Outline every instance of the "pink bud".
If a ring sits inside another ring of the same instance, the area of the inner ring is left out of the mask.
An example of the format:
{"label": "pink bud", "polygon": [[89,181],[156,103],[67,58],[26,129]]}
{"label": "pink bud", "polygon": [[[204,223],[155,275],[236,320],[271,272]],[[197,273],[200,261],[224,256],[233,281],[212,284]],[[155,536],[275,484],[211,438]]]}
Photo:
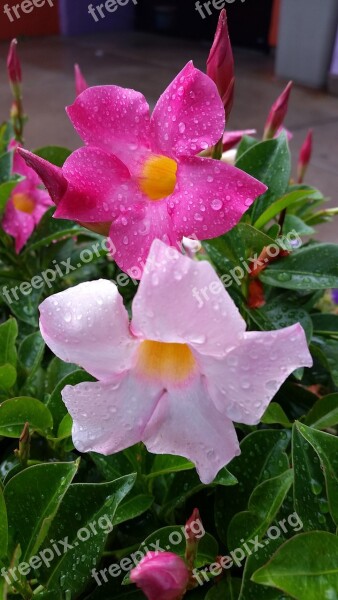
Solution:
{"label": "pink bud", "polygon": [[311,129],[308,133],[304,143],[301,149],[299,158],[298,167],[298,183],[303,183],[305,175],[311,160],[312,155],[313,143],[313,132]]}
{"label": "pink bud", "polygon": [[283,92],[278,98],[272,107],[265,126],[263,139],[267,140],[268,139],[272,139],[276,133],[283,125],[285,118],[287,114],[290,95],[293,84],[291,80]]}
{"label": "pink bud", "polygon": [[234,71],[234,62],[232,49],[228,29],[226,9],[223,9],[220,14],[215,37],[209,56],[207,63],[207,74],[216,84],[224,105],[227,121],[229,117],[233,105],[234,95],[235,78]]}
{"label": "pink bud", "polygon": [[249,130],[227,131],[225,132],[223,138],[223,152],[230,150],[239,144],[244,136],[251,136],[256,134],[258,132],[254,129],[247,129]]}
{"label": "pink bud", "polygon": [[75,74],[75,78],[76,96],[78,96],[89,87],[82,73],[78,64],[74,65]]}
{"label": "pink bud", "polygon": [[148,600],[181,600],[185,593],[190,576],[188,569],[183,559],[175,554],[167,552],[149,552],[131,572],[130,577],[131,581],[137,585],[144,593]]}
{"label": "pink bud", "polygon": [[13,39],[10,46],[7,58],[7,67],[8,71],[9,79],[12,85],[17,85],[21,84],[22,80],[22,74],[20,61],[17,52],[17,40]]}

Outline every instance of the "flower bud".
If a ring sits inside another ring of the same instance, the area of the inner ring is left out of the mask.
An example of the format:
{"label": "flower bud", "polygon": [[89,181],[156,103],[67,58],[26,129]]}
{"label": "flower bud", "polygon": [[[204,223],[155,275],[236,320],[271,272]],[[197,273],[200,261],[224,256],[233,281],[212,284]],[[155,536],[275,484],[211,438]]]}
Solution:
{"label": "flower bud", "polygon": [[312,155],[313,143],[313,134],[312,130],[310,130],[301,149],[299,158],[297,175],[299,184],[303,183],[307,170],[311,160]]}
{"label": "flower bud", "polygon": [[207,74],[216,84],[225,108],[226,120],[229,118],[233,104],[234,96],[235,77],[234,72],[234,62],[232,49],[228,30],[226,9],[223,9],[220,14],[215,37],[207,62]]}
{"label": "flower bud", "polygon": [[265,126],[263,138],[264,140],[271,139],[275,136],[276,132],[283,126],[284,121],[287,114],[290,95],[293,84],[291,80],[283,92],[278,98],[272,107]]}
{"label": "flower bud", "polygon": [[22,82],[22,74],[20,61],[17,52],[17,40],[13,39],[10,46],[7,58],[7,67],[9,79],[12,86],[19,86]]}
{"label": "flower bud", "polygon": [[205,532],[201,519],[199,509],[195,508],[191,516],[188,520],[185,526],[186,544],[186,561],[189,567],[193,569],[197,555],[198,546],[200,539],[204,536]]}
{"label": "flower bud", "polygon": [[130,577],[131,581],[137,585],[143,592],[148,600],[181,600],[185,594],[190,575],[187,567],[182,558],[175,554],[168,552],[149,552],[131,572]]}
{"label": "flower bud", "polygon": [[84,77],[78,64],[74,65],[75,76],[75,80],[76,96],[78,96],[89,87]]}

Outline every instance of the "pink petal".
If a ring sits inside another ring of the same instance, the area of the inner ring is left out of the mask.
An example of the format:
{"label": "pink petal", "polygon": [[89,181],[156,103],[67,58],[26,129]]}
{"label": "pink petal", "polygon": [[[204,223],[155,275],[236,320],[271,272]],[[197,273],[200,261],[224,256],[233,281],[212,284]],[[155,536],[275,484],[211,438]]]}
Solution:
{"label": "pink petal", "polygon": [[188,385],[168,390],[157,405],[153,415],[143,434],[143,440],[149,451],[158,454],[173,454],[186,457],[195,464],[201,480],[205,484],[211,483],[220,469],[228,463],[235,456],[239,454],[239,446],[235,430],[232,422],[217,411],[210,398],[202,378],[197,377]]}
{"label": "pink petal", "polygon": [[107,222],[117,217],[120,211],[120,206],[123,202],[131,204],[129,185],[134,190],[134,185],[130,180],[130,175],[126,166],[116,157],[98,148],[90,147],[82,147],[74,152],[66,161],[63,167],[63,174],[68,183],[67,190],[59,203],[54,216],[58,218],[65,218],[83,222]]}
{"label": "pink petal", "polygon": [[178,239],[176,234],[172,230],[172,226],[170,218],[168,214],[166,201],[162,201],[156,202],[146,201],[136,210],[131,206],[112,223],[109,234],[111,240],[116,249],[113,255],[114,259],[122,270],[129,274],[133,278],[140,279],[153,241],[157,238],[164,240],[168,244],[176,245]]}
{"label": "pink petal", "polygon": [[156,239],[152,246],[138,291],[133,303],[132,329],[138,335],[151,340],[178,343],[188,343],[199,352],[216,356],[223,356],[229,348],[237,343],[238,336],[245,331],[246,325],[237,308],[209,263],[205,261],[200,262],[194,261]]}
{"label": "pink petal", "polygon": [[17,152],[25,161],[27,165],[35,171],[46,187],[54,203],[57,204],[67,190],[67,182],[62,173],[62,169],[50,163],[44,159],[22,148],[18,148]]}
{"label": "pink petal", "polygon": [[80,452],[94,451],[106,455],[123,450],[141,441],[144,429],[149,420],[162,393],[161,387],[151,382],[140,382],[128,373],[107,383],[82,383],[75,386],[66,386],[62,393],[63,399],[73,419],[73,443]]}
{"label": "pink petal", "polygon": [[37,174],[33,169],[28,166],[26,162],[16,149],[20,147],[16,142],[14,149],[13,160],[13,165],[12,170],[13,174],[17,174],[22,176],[26,178],[32,185],[37,186],[42,183]]}
{"label": "pink petal", "polygon": [[136,91],[115,86],[99,86],[89,88],[83,92],[67,110],[69,116],[76,130],[86,144],[99,147],[119,157],[132,171],[138,159],[136,150],[143,148],[149,148],[149,107],[143,95]]}
{"label": "pink petal", "polygon": [[84,283],[49,297],[40,306],[40,329],[46,343],[57,356],[66,362],[71,362],[79,365],[92,375],[103,381],[111,381],[116,375],[125,371],[129,368],[138,343],[130,334],[128,315],[117,289],[113,283],[106,280],[99,280]]}
{"label": "pink petal", "polygon": [[244,136],[253,136],[258,132],[254,129],[245,130],[225,131],[223,138],[223,153],[235,147],[241,141]]}
{"label": "pink petal", "polygon": [[177,76],[160,98],[154,110],[151,121],[154,150],[169,156],[193,156],[217,143],[223,135],[225,124],[225,115],[223,105],[214,82],[206,75],[194,67],[193,63],[189,62]]}
{"label": "pink petal", "polygon": [[2,227],[4,231],[15,239],[15,249],[17,254],[19,253],[30,237],[35,227],[35,222],[33,216],[27,213],[18,210],[14,207],[13,203],[10,199],[6,205],[6,209],[2,221]]}
{"label": "pink petal", "polygon": [[46,212],[50,207],[55,206],[49,195],[46,191],[39,189],[35,189],[30,192],[30,196],[35,200],[36,205],[32,215],[34,219],[36,225],[38,225],[41,219]]}
{"label": "pink petal", "polygon": [[204,357],[200,357],[200,366],[207,379],[207,383],[217,408],[233,421],[251,425],[258,424],[270,402],[289,375],[299,367],[311,367],[313,362],[309,352],[304,331],[301,325],[297,324],[284,329],[268,332],[249,332],[244,334],[238,346],[231,351],[225,358],[218,361]]}
{"label": "pink petal", "polygon": [[182,159],[179,164],[177,185],[175,191],[168,201],[175,229],[180,237],[194,235],[200,239],[209,239],[224,234],[235,226],[257,197],[261,195],[266,191],[267,187],[241,170],[222,162],[205,158],[193,157]]}

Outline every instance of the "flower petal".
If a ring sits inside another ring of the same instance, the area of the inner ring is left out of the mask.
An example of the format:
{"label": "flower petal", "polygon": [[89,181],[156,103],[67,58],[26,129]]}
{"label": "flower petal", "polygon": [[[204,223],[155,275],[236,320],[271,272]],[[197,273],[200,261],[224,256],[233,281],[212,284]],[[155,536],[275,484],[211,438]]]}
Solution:
{"label": "flower petal", "polygon": [[35,227],[35,221],[32,215],[18,210],[14,207],[13,203],[10,199],[6,205],[6,209],[2,221],[2,227],[4,231],[15,239],[15,247],[16,253],[19,253],[33,232]]}
{"label": "flower petal", "polygon": [[72,219],[82,222],[107,222],[117,217],[120,211],[120,205],[124,203],[130,204],[132,195],[128,186],[134,187],[130,180],[130,175],[126,166],[116,157],[98,148],[90,147],[83,147],[72,153],[63,166],[63,174],[68,182],[68,186],[66,192],[59,203],[54,216],[58,218]]}
{"label": "flower petal", "polygon": [[189,62],[177,76],[160,98],[154,110],[151,120],[151,128],[154,150],[172,157],[185,156],[193,156],[217,143],[223,135],[225,124],[225,115],[223,105],[214,82],[206,75],[194,67],[193,63]]}
{"label": "flower petal", "polygon": [[156,239],[152,246],[143,276],[136,296],[133,302],[133,311],[132,328],[136,334],[155,341],[179,343],[188,343],[200,353],[223,356],[229,348],[237,343],[239,335],[245,331],[246,325],[233,301],[224,288],[210,264],[205,261],[200,262],[194,261]]}
{"label": "flower petal", "polygon": [[137,149],[149,148],[149,107],[143,95],[136,91],[115,86],[100,86],[88,88],[75,101],[73,105],[67,108],[67,112],[76,130],[86,144],[99,147],[118,157],[132,170],[134,162],[137,158]]}
{"label": "flower petal", "polygon": [[177,236],[173,233],[170,218],[168,214],[166,201],[154,202],[148,201],[140,205],[139,209],[135,210],[131,207],[112,223],[109,234],[109,236],[115,248],[113,256],[120,268],[134,278],[140,279],[153,241],[157,238],[167,241],[165,243],[176,245],[177,241]]}
{"label": "flower petal", "polygon": [[117,289],[113,283],[106,280],[99,280],[83,283],[47,298],[40,306],[40,329],[46,343],[56,355],[64,361],[78,364],[95,377],[103,381],[110,381],[114,376],[127,370],[139,343],[130,335],[128,315]]}
{"label": "flower petal", "polygon": [[149,451],[159,454],[173,454],[186,457],[195,464],[201,480],[205,484],[211,483],[220,469],[239,453],[239,446],[235,430],[232,422],[217,411],[208,395],[207,390],[201,377],[197,377],[188,385],[170,389],[163,396],[157,406],[144,432],[143,440]]}
{"label": "flower petal", "polygon": [[175,229],[180,237],[194,234],[200,239],[209,239],[224,234],[235,226],[257,197],[266,191],[266,186],[239,169],[219,161],[205,158],[194,157],[182,159],[179,165],[176,191],[170,196],[169,204]]}
{"label": "flower petal", "polygon": [[81,452],[87,452],[92,451],[107,455],[123,450],[141,441],[144,429],[149,420],[162,393],[161,387],[151,382],[142,382],[142,386],[139,381],[129,373],[106,384],[100,382],[90,383],[82,383],[75,386],[66,386],[62,393],[63,399],[73,419],[73,441],[76,448]]}
{"label": "flower petal", "polygon": [[301,325],[297,324],[284,329],[268,332],[248,332],[243,335],[242,341],[224,359],[218,360],[206,357],[200,357],[200,368],[206,377],[209,389],[217,408],[233,421],[251,425],[258,424],[270,402],[289,375],[299,367],[312,367],[312,359],[309,352],[304,331]]}

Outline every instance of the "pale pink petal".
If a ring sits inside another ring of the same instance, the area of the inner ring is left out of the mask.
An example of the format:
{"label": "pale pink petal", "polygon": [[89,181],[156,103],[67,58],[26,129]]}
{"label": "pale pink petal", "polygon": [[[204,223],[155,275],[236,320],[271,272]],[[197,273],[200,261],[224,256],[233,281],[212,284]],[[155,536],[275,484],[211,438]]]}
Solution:
{"label": "pale pink petal", "polygon": [[130,366],[139,342],[132,337],[129,330],[129,319],[121,297],[116,287],[112,282],[104,280],[83,283],[47,298],[40,306],[40,329],[46,343],[57,356],[66,362],[78,364],[95,377],[103,381],[110,381],[118,374],[127,370]]}
{"label": "pale pink petal", "polygon": [[246,325],[233,301],[224,288],[210,264],[206,261],[194,261],[156,239],[152,246],[138,291],[133,303],[132,330],[143,338],[157,341],[179,343],[188,343],[199,352],[223,357],[227,350],[238,342],[238,336],[245,331]]}
{"label": "pale pink petal", "polygon": [[119,157],[132,171],[135,163],[138,159],[136,150],[149,148],[149,107],[143,95],[136,91],[115,86],[99,86],[89,88],[83,92],[67,110],[69,116],[76,130],[86,144],[99,147]]}
{"label": "pale pink petal", "polygon": [[5,212],[2,221],[2,227],[4,231],[15,239],[15,247],[16,253],[19,253],[30,237],[35,227],[35,221],[32,215],[18,210],[14,206],[11,198],[7,203]]}
{"label": "pale pink petal", "polygon": [[133,278],[140,279],[142,275],[144,267],[152,242],[157,238],[164,240],[168,244],[176,245],[179,237],[173,232],[171,220],[168,213],[166,200],[156,202],[146,201],[140,205],[137,211],[131,204],[112,224],[110,229],[109,236],[115,248],[115,252],[112,254],[119,267]]}
{"label": "pale pink petal", "polygon": [[215,84],[209,77],[194,67],[193,63],[189,62],[177,76],[160,98],[154,110],[151,120],[153,147],[155,151],[172,157],[185,156],[193,156],[217,143],[223,135],[225,124],[225,115],[223,105]]}
{"label": "pale pink petal", "polygon": [[186,457],[195,464],[202,482],[208,484],[212,482],[220,469],[232,460],[239,452],[239,446],[235,430],[231,421],[216,410],[208,394],[203,378],[197,377],[187,385],[169,389],[161,399],[156,408],[144,432],[142,439],[149,451],[158,454],[173,454]]}
{"label": "pale pink petal", "polygon": [[238,345],[226,357],[219,360],[203,356],[199,357],[200,368],[206,377],[208,388],[217,408],[233,421],[253,425],[258,424],[270,402],[289,375],[298,368],[312,366],[312,359],[309,352],[304,331],[301,325],[297,324],[284,329],[268,332],[248,332],[244,334]]}
{"label": "pale pink petal", "polygon": [[81,452],[95,451],[101,454],[108,455],[125,449],[141,441],[144,430],[162,394],[162,389],[160,385],[150,381],[140,381],[128,373],[108,383],[82,383],[75,386],[66,386],[61,394],[73,421],[73,430],[72,434],[75,447]]}
{"label": "pale pink petal", "polygon": [[209,239],[220,236],[234,227],[255,200],[267,190],[266,186],[244,172],[228,164],[206,158],[192,157],[182,159],[179,164],[176,189],[168,201],[174,227],[180,237],[194,235],[200,239]]}
{"label": "pale pink petal", "polygon": [[107,222],[117,217],[120,211],[120,206],[124,203],[129,204],[137,199],[137,194],[131,195],[131,188],[134,192],[135,185],[130,179],[130,175],[126,166],[116,157],[98,148],[90,147],[83,147],[72,153],[63,166],[63,174],[68,183],[66,192],[60,201],[54,216],[58,218],[72,219],[82,222]]}

